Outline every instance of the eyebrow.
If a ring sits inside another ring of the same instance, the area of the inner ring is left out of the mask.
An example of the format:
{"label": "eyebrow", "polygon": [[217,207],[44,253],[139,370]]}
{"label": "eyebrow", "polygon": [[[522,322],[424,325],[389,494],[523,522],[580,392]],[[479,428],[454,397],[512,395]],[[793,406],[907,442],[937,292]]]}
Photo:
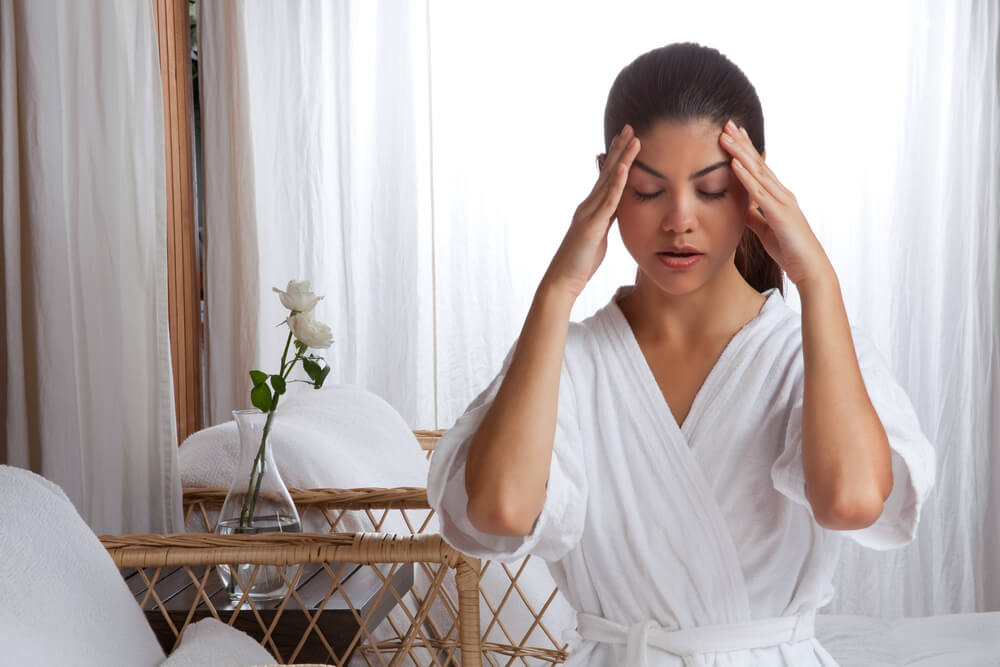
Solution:
{"label": "eyebrow", "polygon": [[[714,170],[729,165],[729,160],[721,160],[690,175],[689,180],[694,180],[709,173]],[[637,159],[633,159],[633,165],[663,180],[669,180],[659,172],[650,167]]]}

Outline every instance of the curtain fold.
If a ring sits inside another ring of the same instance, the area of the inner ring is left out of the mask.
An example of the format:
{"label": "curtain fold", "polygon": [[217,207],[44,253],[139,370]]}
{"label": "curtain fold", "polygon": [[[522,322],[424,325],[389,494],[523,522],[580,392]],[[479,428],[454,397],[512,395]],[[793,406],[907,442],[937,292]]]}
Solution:
{"label": "curtain fold", "polygon": [[887,231],[886,238],[851,268],[864,290],[858,320],[882,342],[882,349],[917,408],[923,427],[939,453],[937,486],[924,510],[916,542],[899,552],[873,553],[847,544],[834,585],[839,590],[830,610],[843,613],[873,613],[890,618],[920,614],[1000,610],[1000,518],[994,510],[1000,500],[1000,367],[1000,90],[1000,6],[988,0],[941,4],[930,1],[915,3],[904,17],[907,34],[902,115],[889,119],[898,129],[884,192],[869,186],[869,194],[890,203],[884,218],[871,215],[856,222],[857,229],[878,225]]}
{"label": "curtain fold", "polygon": [[202,117],[204,138],[209,422],[229,421],[231,410],[249,406],[249,369],[276,372],[286,332],[277,326],[286,315],[271,287],[284,288],[289,279],[310,280],[316,293],[326,296],[315,309],[316,317],[331,326],[335,343],[324,355],[332,370],[327,382],[361,384],[390,402],[415,429],[434,424],[433,327],[425,12],[422,5],[393,2],[346,2],[242,3],[230,0],[201,4]]}
{"label": "curtain fold", "polygon": [[5,442],[7,463],[31,469],[61,485],[95,533],[170,532],[180,527],[180,486],[176,462],[176,436],[168,337],[163,114],[154,20],[149,3],[81,1],[73,2],[6,0],[0,6],[0,124],[2,128],[2,226]]}
{"label": "curtain fold", "polygon": [[249,406],[246,379],[252,363],[257,362],[260,345],[258,321],[260,308],[259,265],[262,252],[258,237],[252,126],[247,35],[244,27],[247,2],[201,2],[199,54],[202,134],[204,216],[203,246],[205,255],[205,330],[208,376],[207,389],[209,425],[231,419],[231,411]]}
{"label": "curtain fold", "polygon": [[[274,325],[284,316],[270,290],[291,278],[310,279],[325,298],[316,314],[334,328],[331,381],[362,384],[390,401],[413,427],[449,427],[494,375],[520,328],[536,287],[577,206],[594,185],[606,94],[617,72],[640,53],[673,41],[699,41],[730,55],[755,84],[764,108],[769,166],[792,191],[835,265],[852,322],[872,336],[909,394],[939,457],[939,481],[913,545],[879,554],[848,545],[834,582],[838,594],[826,611],[894,617],[1000,609],[1000,521],[988,509],[1000,500],[1000,459],[990,451],[1000,437],[998,234],[998,7],[992,1],[847,3],[807,7],[797,2],[686,4],[634,2],[600,5],[515,2],[494,6],[434,0],[419,8],[390,2],[204,3],[202,57],[205,130],[209,372],[213,424],[248,403],[246,371],[275,366],[283,335]],[[607,258],[572,311],[577,321],[606,303],[616,287],[633,281],[635,264],[612,229]],[[573,12],[573,30],[565,30],[567,12]]]}

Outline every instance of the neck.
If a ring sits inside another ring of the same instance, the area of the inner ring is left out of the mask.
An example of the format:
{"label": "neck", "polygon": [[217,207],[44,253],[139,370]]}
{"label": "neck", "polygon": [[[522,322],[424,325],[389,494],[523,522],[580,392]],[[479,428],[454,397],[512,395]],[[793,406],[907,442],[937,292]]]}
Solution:
{"label": "neck", "polygon": [[677,295],[665,292],[641,273],[637,274],[635,288],[618,303],[637,339],[647,341],[652,344],[665,344],[687,348],[721,338],[727,339],[758,314],[766,299],[745,281],[732,263],[711,281],[693,292]]}

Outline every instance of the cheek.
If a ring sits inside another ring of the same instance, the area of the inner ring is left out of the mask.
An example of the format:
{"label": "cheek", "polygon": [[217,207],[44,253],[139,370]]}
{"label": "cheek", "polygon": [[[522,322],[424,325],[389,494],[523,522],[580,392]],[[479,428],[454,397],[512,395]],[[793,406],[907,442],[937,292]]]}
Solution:
{"label": "cheek", "polygon": [[647,244],[651,229],[655,230],[655,226],[648,224],[648,214],[643,211],[641,207],[623,202],[619,207],[617,221],[618,231],[625,247],[631,252]]}
{"label": "cheek", "polygon": [[637,202],[633,200],[627,192],[623,194],[616,211],[617,219],[619,225],[622,229],[623,233],[627,230],[633,230],[646,222],[649,217],[649,212]]}

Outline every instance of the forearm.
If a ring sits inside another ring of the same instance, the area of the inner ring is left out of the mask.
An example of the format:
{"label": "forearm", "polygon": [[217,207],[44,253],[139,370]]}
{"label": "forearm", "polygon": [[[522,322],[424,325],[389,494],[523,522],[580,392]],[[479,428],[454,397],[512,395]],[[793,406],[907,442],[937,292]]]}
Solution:
{"label": "forearm", "polygon": [[892,488],[891,452],[884,429],[871,403],[861,374],[837,277],[831,267],[798,285],[802,306],[803,358],[805,364],[802,451],[807,497],[819,522],[827,528],[844,530],[864,527],[876,521]]}
{"label": "forearm", "polygon": [[556,426],[560,377],[574,296],[543,281],[535,295],[505,377],[491,406],[470,442],[465,481],[469,499],[468,510],[470,520],[479,529],[492,534],[524,535],[529,532],[544,503]]}

